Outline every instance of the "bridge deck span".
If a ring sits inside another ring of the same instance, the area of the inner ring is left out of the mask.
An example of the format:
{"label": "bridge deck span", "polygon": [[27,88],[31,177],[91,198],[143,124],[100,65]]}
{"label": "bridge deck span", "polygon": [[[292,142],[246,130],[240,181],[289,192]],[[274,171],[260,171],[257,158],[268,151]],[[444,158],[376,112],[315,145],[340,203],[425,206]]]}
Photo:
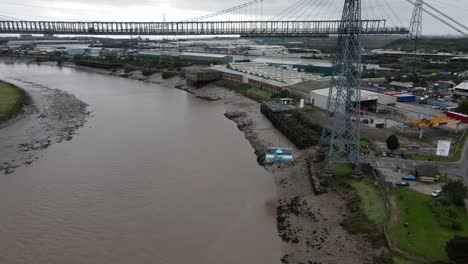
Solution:
{"label": "bridge deck span", "polygon": [[[336,35],[340,33],[339,30],[341,21],[337,20],[327,21],[232,21],[190,22],[83,22],[61,21],[6,21],[0,21],[0,34],[35,34],[80,35],[238,35],[246,37],[264,37],[287,36],[307,37]],[[356,22],[356,29],[360,25],[362,29],[361,33],[365,35],[393,35],[407,34],[409,29],[401,27],[386,27],[386,20],[362,20]]]}

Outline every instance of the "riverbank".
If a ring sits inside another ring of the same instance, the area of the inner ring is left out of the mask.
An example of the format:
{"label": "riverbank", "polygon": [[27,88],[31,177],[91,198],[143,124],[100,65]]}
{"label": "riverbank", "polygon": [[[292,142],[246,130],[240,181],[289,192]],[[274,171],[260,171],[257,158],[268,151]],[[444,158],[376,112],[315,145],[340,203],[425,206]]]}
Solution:
{"label": "riverbank", "polygon": [[[79,128],[85,124],[87,118],[90,114],[85,103],[81,101],[74,96],[59,89],[52,89],[40,84],[27,81],[0,73],[0,80],[7,82],[14,86],[19,87],[24,95],[28,99],[28,104],[21,103],[21,114],[10,120],[4,123],[0,127],[0,172],[7,174],[13,173],[17,167],[33,164],[39,157],[40,151],[49,147],[53,144],[71,140]],[[8,59],[6,64],[12,63]]]}
{"label": "riverbank", "polygon": [[28,97],[26,93],[20,88],[8,83],[4,82],[0,80],[0,126],[4,122],[12,118],[20,113],[27,102]]}
{"label": "riverbank", "polygon": [[[295,154],[296,163],[292,166],[269,166],[264,168],[270,173],[275,183],[277,194],[277,203],[269,206],[276,206],[278,234],[282,240],[282,263],[347,263],[352,264],[373,263],[373,257],[380,255],[381,249],[373,247],[366,237],[359,235],[351,235],[340,225],[348,212],[346,192],[342,192],[340,185],[329,188],[328,192],[320,195],[314,194],[309,176],[306,159],[316,152],[316,147],[299,150],[286,138],[282,135],[260,111],[260,104],[232,90],[212,84],[199,89],[193,89],[186,86],[183,78],[176,76],[165,81],[160,74],[145,76],[139,71],[125,73],[124,69],[116,70],[107,70],[71,65],[66,65],[74,68],[158,84],[183,90],[211,103],[224,105],[226,117],[232,120],[243,133],[252,146],[257,158],[258,163],[262,166],[263,154],[267,146],[272,144],[292,147]],[[316,167],[315,171],[321,169]]]}
{"label": "riverbank", "polygon": [[283,146],[292,146],[295,152],[296,163],[292,166],[270,166],[264,168],[271,176],[276,185],[277,201],[265,205],[265,210],[276,208],[277,227],[278,233],[282,240],[282,263],[372,263],[373,256],[377,255],[377,249],[373,249],[365,237],[351,235],[340,226],[348,209],[346,205],[346,197],[342,195],[338,186],[330,187],[327,193],[319,195],[314,194],[308,173],[306,158],[314,154],[316,150],[314,147],[303,150],[298,150],[279,132],[272,125],[262,114],[258,103],[226,88],[211,85],[197,90],[186,87],[184,79],[177,77],[166,80],[159,74],[144,76],[139,72],[131,72],[124,76],[125,72],[121,70],[106,70],[75,66],[70,66],[81,70],[128,78],[161,85],[168,88],[175,88],[184,90],[203,100],[208,100],[210,104],[218,104],[224,107],[224,113],[226,117],[234,121],[250,143],[257,154],[258,160],[261,165],[261,154],[267,146],[273,143]]}
{"label": "riverbank", "polygon": [[[372,263],[373,257],[379,255],[379,249],[374,249],[366,238],[356,235],[351,235],[339,225],[348,211],[345,197],[341,194],[339,185],[329,188],[327,193],[318,195],[314,194],[311,182],[307,172],[307,158],[315,155],[316,147],[299,150],[288,140],[277,131],[261,112],[259,103],[228,89],[214,85],[209,85],[203,88],[191,90],[196,96],[213,99],[215,103],[224,104],[226,111],[225,116],[235,122],[251,144],[257,156],[257,160],[262,164],[263,153],[267,146],[273,144],[286,145],[294,148],[296,163],[292,166],[266,166],[265,169],[273,176],[277,189],[277,221],[278,233],[283,242],[283,254],[282,263]],[[312,169],[321,170],[316,164]]]}

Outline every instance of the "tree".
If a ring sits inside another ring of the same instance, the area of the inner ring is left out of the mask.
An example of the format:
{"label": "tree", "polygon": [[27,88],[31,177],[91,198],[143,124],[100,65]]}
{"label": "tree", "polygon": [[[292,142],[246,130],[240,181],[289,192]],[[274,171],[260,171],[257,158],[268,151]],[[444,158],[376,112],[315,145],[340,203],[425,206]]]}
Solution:
{"label": "tree", "polygon": [[397,137],[395,135],[391,135],[386,141],[387,147],[392,152],[400,147],[399,141]]}
{"label": "tree", "polygon": [[468,99],[463,100],[461,103],[459,103],[458,111],[463,114],[468,114]]}
{"label": "tree", "polygon": [[465,205],[464,201],[467,196],[468,192],[468,189],[461,180],[456,180],[458,181],[452,181],[446,184],[443,188],[443,190],[446,194],[449,199],[456,205],[460,206],[464,206]]}
{"label": "tree", "polygon": [[445,249],[449,258],[449,259],[458,264],[468,263],[468,237],[456,237],[451,240],[447,242],[446,247]]}

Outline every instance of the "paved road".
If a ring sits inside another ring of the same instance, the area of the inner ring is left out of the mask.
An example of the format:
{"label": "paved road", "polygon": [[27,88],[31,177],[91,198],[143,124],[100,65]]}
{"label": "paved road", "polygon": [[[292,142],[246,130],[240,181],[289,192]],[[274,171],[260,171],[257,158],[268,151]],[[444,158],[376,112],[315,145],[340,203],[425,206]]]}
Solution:
{"label": "paved road", "polygon": [[400,168],[404,172],[412,173],[414,166],[418,165],[427,164],[431,164],[436,165],[441,173],[443,174],[447,173],[448,176],[454,179],[463,179],[468,186],[468,144],[465,145],[460,161],[452,163],[445,163],[437,162],[405,160],[397,157],[393,158],[373,157],[366,157],[363,162],[370,163],[377,168],[391,169],[395,169]]}

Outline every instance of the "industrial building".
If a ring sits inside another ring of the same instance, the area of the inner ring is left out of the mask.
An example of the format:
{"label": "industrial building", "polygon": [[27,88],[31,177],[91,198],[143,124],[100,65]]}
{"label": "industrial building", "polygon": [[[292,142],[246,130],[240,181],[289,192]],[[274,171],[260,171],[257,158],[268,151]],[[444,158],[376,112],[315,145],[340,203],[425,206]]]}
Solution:
{"label": "industrial building", "polygon": [[309,59],[294,58],[284,57],[286,58],[280,57],[258,57],[254,59],[253,58],[253,62],[267,64],[278,67],[284,67],[296,69],[307,72],[313,72],[323,74],[331,74],[332,70],[332,63],[329,61]]}
{"label": "industrial building", "polygon": [[414,87],[414,83],[410,82],[400,82],[394,81],[389,84],[390,86],[391,87],[398,91],[407,90],[412,89]]}
{"label": "industrial building", "polygon": [[231,56],[219,54],[200,53],[196,53],[182,52],[183,53],[175,52],[139,52],[138,55],[140,57],[158,58],[169,57],[173,57],[182,59],[202,61],[216,62],[225,63],[229,63],[233,61],[233,57]]}
{"label": "industrial building", "polygon": [[262,63],[250,63],[229,63],[228,68],[241,72],[260,77],[267,79],[273,80],[287,84],[293,84],[309,80],[313,80],[321,77],[315,74],[300,72],[296,70],[291,68],[287,69],[281,68],[266,64]]}
{"label": "industrial building", "polygon": [[194,67],[190,67],[185,69],[185,73],[186,77],[187,85],[198,88],[211,82],[221,79],[221,73],[212,69],[208,68]]}
{"label": "industrial building", "polygon": [[[360,100],[362,110],[374,112],[377,111],[378,105],[393,105],[397,103],[397,98],[395,97],[373,92],[365,90],[361,90],[361,102]],[[310,91],[309,103],[321,109],[326,109],[327,107],[328,98],[330,89],[328,88],[319,89]]]}
{"label": "industrial building", "polygon": [[222,65],[215,65],[210,68],[221,73],[221,77],[223,80],[227,80],[239,83],[249,84],[258,88],[269,91],[273,93],[280,93],[284,88],[286,84],[275,80],[267,79],[257,76],[243,72],[236,71],[228,68]]}
{"label": "industrial building", "polygon": [[457,91],[464,92],[468,92],[468,80],[467,80],[465,81],[464,81],[458,85],[454,87],[454,90]]}
{"label": "industrial building", "polygon": [[311,102],[310,97],[310,92],[316,90],[320,89],[329,88],[330,86],[331,77],[325,77],[323,78],[319,78],[314,80],[310,80],[286,86],[285,89],[287,89],[289,93],[290,97],[294,98],[296,100],[304,99],[307,102]]}

